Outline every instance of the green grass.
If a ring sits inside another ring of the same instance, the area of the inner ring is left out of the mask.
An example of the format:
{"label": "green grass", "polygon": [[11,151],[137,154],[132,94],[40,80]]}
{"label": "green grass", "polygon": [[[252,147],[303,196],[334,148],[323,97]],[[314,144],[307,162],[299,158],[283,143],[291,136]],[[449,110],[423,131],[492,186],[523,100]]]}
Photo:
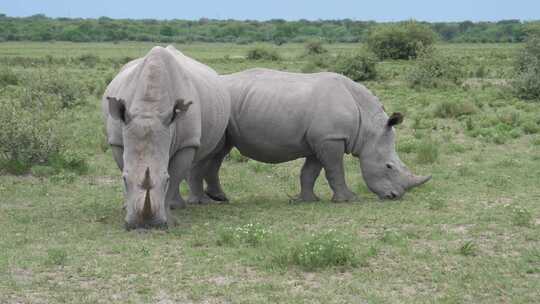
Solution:
{"label": "green grass", "polygon": [[[245,160],[237,151],[225,161],[221,176],[230,204],[192,206],[173,212],[180,225],[167,231],[125,232],[123,224],[121,175],[104,143],[99,100],[100,92],[126,59],[144,55],[153,45],[144,43],[101,44],[45,43],[0,43],[0,64],[7,64],[16,77],[39,72],[44,68],[60,69],[91,89],[84,103],[65,110],[60,137],[67,147],[65,166],[77,166],[81,155],[86,160],[84,169],[53,170],[42,164],[32,167],[28,175],[16,176],[4,173],[0,177],[0,303],[136,303],[140,302],[227,303],[537,303],[540,289],[540,137],[534,134],[540,113],[538,104],[522,101],[508,94],[507,83],[517,45],[487,44],[437,45],[438,50],[455,57],[473,77],[480,66],[486,67],[481,79],[468,79],[462,88],[413,90],[407,87],[406,72],[413,62],[386,61],[376,64],[381,78],[364,84],[380,98],[388,112],[404,112],[406,121],[396,129],[399,156],[416,174],[433,174],[431,182],[406,194],[401,201],[380,201],[363,183],[357,160],[348,155],[345,160],[348,184],[360,197],[359,203],[331,204],[331,192],[322,174],[315,189],[322,202],[289,205],[289,197],[299,193],[300,160],[274,166]],[[280,53],[281,61],[249,61],[244,56],[253,45],[189,44],[176,47],[224,74],[258,66],[299,72],[307,62],[303,44],[265,45]],[[360,45],[327,45],[328,56],[353,53]]]}

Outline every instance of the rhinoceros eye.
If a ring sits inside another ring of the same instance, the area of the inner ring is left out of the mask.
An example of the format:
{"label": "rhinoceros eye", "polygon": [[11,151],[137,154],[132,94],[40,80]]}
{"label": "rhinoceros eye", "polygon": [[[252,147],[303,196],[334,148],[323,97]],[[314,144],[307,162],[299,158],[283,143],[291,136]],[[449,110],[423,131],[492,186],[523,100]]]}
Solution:
{"label": "rhinoceros eye", "polygon": [[393,166],[389,163],[387,163],[386,166],[388,169],[393,169]]}

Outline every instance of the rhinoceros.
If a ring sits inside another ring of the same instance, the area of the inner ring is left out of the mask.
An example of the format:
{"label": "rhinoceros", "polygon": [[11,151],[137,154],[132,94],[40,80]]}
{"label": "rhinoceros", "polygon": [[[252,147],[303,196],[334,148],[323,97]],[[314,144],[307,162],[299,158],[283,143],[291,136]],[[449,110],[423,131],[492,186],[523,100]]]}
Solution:
{"label": "rhinoceros", "polygon": [[347,186],[344,175],[343,157],[345,153],[355,155],[360,161],[362,175],[369,189],[383,199],[396,199],[402,197],[405,191],[428,181],[432,176],[419,176],[412,174],[395,152],[395,125],[402,123],[403,117],[400,113],[386,114],[380,101],[365,87],[341,75],[333,73],[298,74],[264,69],[253,69],[242,72],[221,76],[221,80],[228,89],[231,97],[231,114],[225,142],[221,151],[204,166],[195,166],[192,179],[199,183],[204,178],[208,185],[206,194],[216,200],[228,200],[219,184],[218,173],[221,163],[232,147],[236,147],[243,155],[258,161],[268,163],[279,163],[301,158],[306,158],[300,175],[301,192],[296,199],[302,201],[319,201],[313,190],[315,182],[323,167],[333,194],[332,201],[353,201],[358,198]]}
{"label": "rhinoceros", "polygon": [[102,107],[108,140],[115,160],[123,176],[126,213],[125,222],[128,229],[143,227],[161,227],[173,224],[174,220],[170,213],[170,208],[183,207],[185,203],[179,192],[179,183],[188,177],[192,165],[210,156],[223,138],[230,114],[230,97],[226,89],[222,86],[217,73],[210,68],[184,55],[173,47],[153,47],[146,56],[127,63],[107,87],[102,100]]}

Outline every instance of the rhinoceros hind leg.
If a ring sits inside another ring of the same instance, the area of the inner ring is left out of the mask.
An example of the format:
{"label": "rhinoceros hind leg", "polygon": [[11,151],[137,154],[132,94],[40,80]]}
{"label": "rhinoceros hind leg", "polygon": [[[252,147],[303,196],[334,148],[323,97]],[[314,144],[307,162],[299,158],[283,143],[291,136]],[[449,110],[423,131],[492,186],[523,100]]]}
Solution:
{"label": "rhinoceros hind leg", "polygon": [[317,156],[325,170],[326,177],[334,193],[331,201],[338,202],[343,202],[356,201],[358,196],[349,189],[346,183],[343,162],[343,157],[345,149],[345,142],[338,140],[333,140],[329,141],[326,141],[321,144],[317,152]]}
{"label": "rhinoceros hind leg", "polygon": [[221,186],[219,175],[219,171],[222,164],[224,157],[229,153],[233,146],[228,145],[224,145],[223,148],[218,151],[214,157],[210,160],[206,169],[206,174],[204,178],[207,184],[207,187],[205,193],[211,198],[217,201],[225,202],[229,201]]}
{"label": "rhinoceros hind leg", "polygon": [[209,204],[215,201],[205,193],[204,190],[203,177],[205,176],[210,163],[210,159],[206,159],[201,161],[200,161],[193,166],[189,179],[189,183],[190,193],[188,200],[187,199],[188,204]]}
{"label": "rhinoceros hind leg", "polygon": [[190,147],[181,150],[177,152],[169,162],[169,173],[170,177],[168,190],[166,196],[166,206],[172,209],[185,208],[186,206],[185,202],[181,196],[179,191],[179,187],[182,180],[186,179],[189,175],[190,168],[195,154],[195,148]]}
{"label": "rhinoceros hind leg", "polygon": [[307,156],[301,171],[300,179],[301,185],[301,192],[298,196],[296,200],[297,201],[311,202],[321,200],[314,194],[314,186],[322,168],[321,162],[314,156]]}

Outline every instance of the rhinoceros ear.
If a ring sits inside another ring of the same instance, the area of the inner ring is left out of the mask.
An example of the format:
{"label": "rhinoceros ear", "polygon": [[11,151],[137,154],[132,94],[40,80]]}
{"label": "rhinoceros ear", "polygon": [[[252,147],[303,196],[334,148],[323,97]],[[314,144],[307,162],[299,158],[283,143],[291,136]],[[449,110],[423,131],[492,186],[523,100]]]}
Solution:
{"label": "rhinoceros ear", "polygon": [[397,112],[394,112],[389,118],[387,122],[387,126],[390,127],[397,125],[403,122],[403,116],[401,113]]}
{"label": "rhinoceros ear", "polygon": [[182,116],[183,115],[188,111],[190,107],[193,103],[194,102],[190,101],[186,103],[184,99],[177,99],[174,106],[172,116],[170,122],[171,123],[178,117]]}
{"label": "rhinoceros ear", "polygon": [[109,97],[106,97],[109,102],[109,112],[112,118],[116,120],[119,120],[127,124],[128,120],[125,102],[123,99],[107,96]]}

